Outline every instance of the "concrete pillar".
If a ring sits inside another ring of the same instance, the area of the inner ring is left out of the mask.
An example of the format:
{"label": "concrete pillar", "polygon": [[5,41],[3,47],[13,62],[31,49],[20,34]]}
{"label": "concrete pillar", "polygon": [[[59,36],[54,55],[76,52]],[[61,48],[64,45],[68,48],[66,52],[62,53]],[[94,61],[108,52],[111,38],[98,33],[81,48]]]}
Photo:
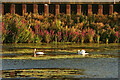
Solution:
{"label": "concrete pillar", "polygon": [[113,5],[109,5],[109,14],[112,14],[113,12]]}
{"label": "concrete pillar", "polygon": [[70,15],[71,13],[71,9],[70,4],[67,4],[66,7],[66,14]]}
{"label": "concrete pillar", "polygon": [[88,15],[92,15],[92,5],[88,5]]}
{"label": "concrete pillar", "polygon": [[59,14],[59,4],[56,4],[55,7],[55,13],[56,15]]}
{"label": "concrete pillar", "polygon": [[81,13],[81,5],[79,3],[77,6],[77,15],[80,15]]}
{"label": "concrete pillar", "polygon": [[38,13],[38,5],[37,4],[33,4],[33,11],[34,13]]}
{"label": "concrete pillar", "polygon": [[44,6],[44,13],[45,17],[47,15],[49,15],[49,6],[50,5],[46,4]]}
{"label": "concrete pillar", "polygon": [[23,16],[26,12],[27,7],[26,4],[22,4],[22,14]]}
{"label": "concrete pillar", "polygon": [[99,7],[98,14],[102,15],[103,13],[103,5],[99,5]]}
{"label": "concrete pillar", "polygon": [[2,10],[2,15],[4,15],[4,4],[2,4],[2,9],[1,12]]}
{"label": "concrete pillar", "polygon": [[11,4],[11,11],[10,12],[14,14],[15,14],[15,4]]}

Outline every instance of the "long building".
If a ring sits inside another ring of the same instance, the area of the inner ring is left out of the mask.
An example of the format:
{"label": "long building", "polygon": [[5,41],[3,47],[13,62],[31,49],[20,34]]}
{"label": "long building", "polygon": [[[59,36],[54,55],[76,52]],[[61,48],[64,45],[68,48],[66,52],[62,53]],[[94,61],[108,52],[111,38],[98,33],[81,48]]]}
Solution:
{"label": "long building", "polygon": [[49,14],[53,14],[55,15],[61,13],[70,14],[68,15],[72,14],[76,14],[78,15],[83,14],[87,15],[94,14],[112,14],[114,12],[120,13],[120,2],[119,0],[116,2],[108,0],[108,2],[97,2],[92,0],[91,2],[86,1],[82,2],[84,1],[68,1],[70,2],[64,1],[60,1],[54,2],[56,1],[52,1],[48,0],[50,1],[32,0],[23,1],[23,0],[18,2],[15,0],[4,0],[2,3],[2,15],[5,15],[6,13],[10,13],[22,15],[25,13],[37,13],[46,15]]}

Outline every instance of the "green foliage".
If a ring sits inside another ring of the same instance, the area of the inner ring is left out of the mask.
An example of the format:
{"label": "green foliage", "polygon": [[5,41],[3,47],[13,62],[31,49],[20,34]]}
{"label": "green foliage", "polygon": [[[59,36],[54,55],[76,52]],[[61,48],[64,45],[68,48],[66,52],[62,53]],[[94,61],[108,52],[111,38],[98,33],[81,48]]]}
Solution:
{"label": "green foliage", "polygon": [[37,43],[46,42],[44,43],[57,42],[82,42],[80,43],[89,42],[106,43],[106,41],[111,43],[112,42],[119,42],[120,38],[119,28],[120,24],[120,15],[117,13],[115,13],[111,15],[100,15],[94,14],[90,16],[86,16],[82,14],[80,15],[74,15],[76,14],[69,15],[63,14],[59,14],[55,16],[51,14],[48,16],[39,15],[38,13],[29,13],[31,14],[26,13],[22,16],[20,16],[16,14],[10,14],[8,13],[2,17],[2,42],[5,43],[25,43],[23,42]]}
{"label": "green foliage", "polygon": [[[9,43],[16,43],[21,42],[19,43],[28,42],[28,39],[31,43],[33,41],[30,40],[32,36],[30,35],[34,33],[27,28],[27,24],[25,23],[24,18],[23,18],[16,14],[17,15],[8,14],[7,13],[3,19],[3,21],[4,27],[3,25],[4,29],[3,27],[3,33],[4,35],[2,36],[6,36],[2,38],[4,38],[4,41],[2,42]],[[6,23],[8,24],[5,24]]]}

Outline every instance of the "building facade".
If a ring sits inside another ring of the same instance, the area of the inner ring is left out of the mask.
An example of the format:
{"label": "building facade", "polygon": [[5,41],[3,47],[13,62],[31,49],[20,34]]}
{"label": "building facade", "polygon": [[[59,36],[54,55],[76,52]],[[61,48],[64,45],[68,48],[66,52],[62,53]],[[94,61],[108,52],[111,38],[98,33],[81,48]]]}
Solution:
{"label": "building facade", "polygon": [[119,2],[115,4],[112,2],[109,3],[109,2],[104,3],[102,2],[97,3],[93,2],[89,2],[85,3],[87,2],[82,3],[82,2],[77,3],[76,1],[76,3],[70,2],[62,2],[64,3],[56,2],[33,2],[35,3],[29,2],[2,2],[2,15],[5,15],[7,13],[11,13],[15,14],[24,15],[24,13],[37,13],[46,15],[50,14],[54,14],[55,15],[60,13],[64,13],[69,15],[72,14],[76,14],[78,15],[83,14],[87,15],[96,14],[112,14],[114,12],[120,13],[120,6]]}

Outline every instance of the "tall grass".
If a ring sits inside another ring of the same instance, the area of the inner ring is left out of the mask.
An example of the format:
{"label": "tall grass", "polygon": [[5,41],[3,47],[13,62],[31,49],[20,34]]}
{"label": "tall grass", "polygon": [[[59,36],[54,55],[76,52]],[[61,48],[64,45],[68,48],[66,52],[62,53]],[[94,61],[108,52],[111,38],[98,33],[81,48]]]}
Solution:
{"label": "tall grass", "polygon": [[92,43],[111,43],[115,42],[119,43],[120,41],[120,34],[119,30],[120,24],[120,15],[117,13],[115,13],[111,15],[100,15],[94,14],[91,16],[79,15],[71,14],[73,15],[60,14],[56,16],[53,15],[45,16],[37,14],[29,13],[31,14],[25,13],[25,15],[23,16],[19,16],[21,15],[6,13],[2,18],[2,42],[5,43],[39,43],[43,42],[47,43],[54,42],[67,42]]}

